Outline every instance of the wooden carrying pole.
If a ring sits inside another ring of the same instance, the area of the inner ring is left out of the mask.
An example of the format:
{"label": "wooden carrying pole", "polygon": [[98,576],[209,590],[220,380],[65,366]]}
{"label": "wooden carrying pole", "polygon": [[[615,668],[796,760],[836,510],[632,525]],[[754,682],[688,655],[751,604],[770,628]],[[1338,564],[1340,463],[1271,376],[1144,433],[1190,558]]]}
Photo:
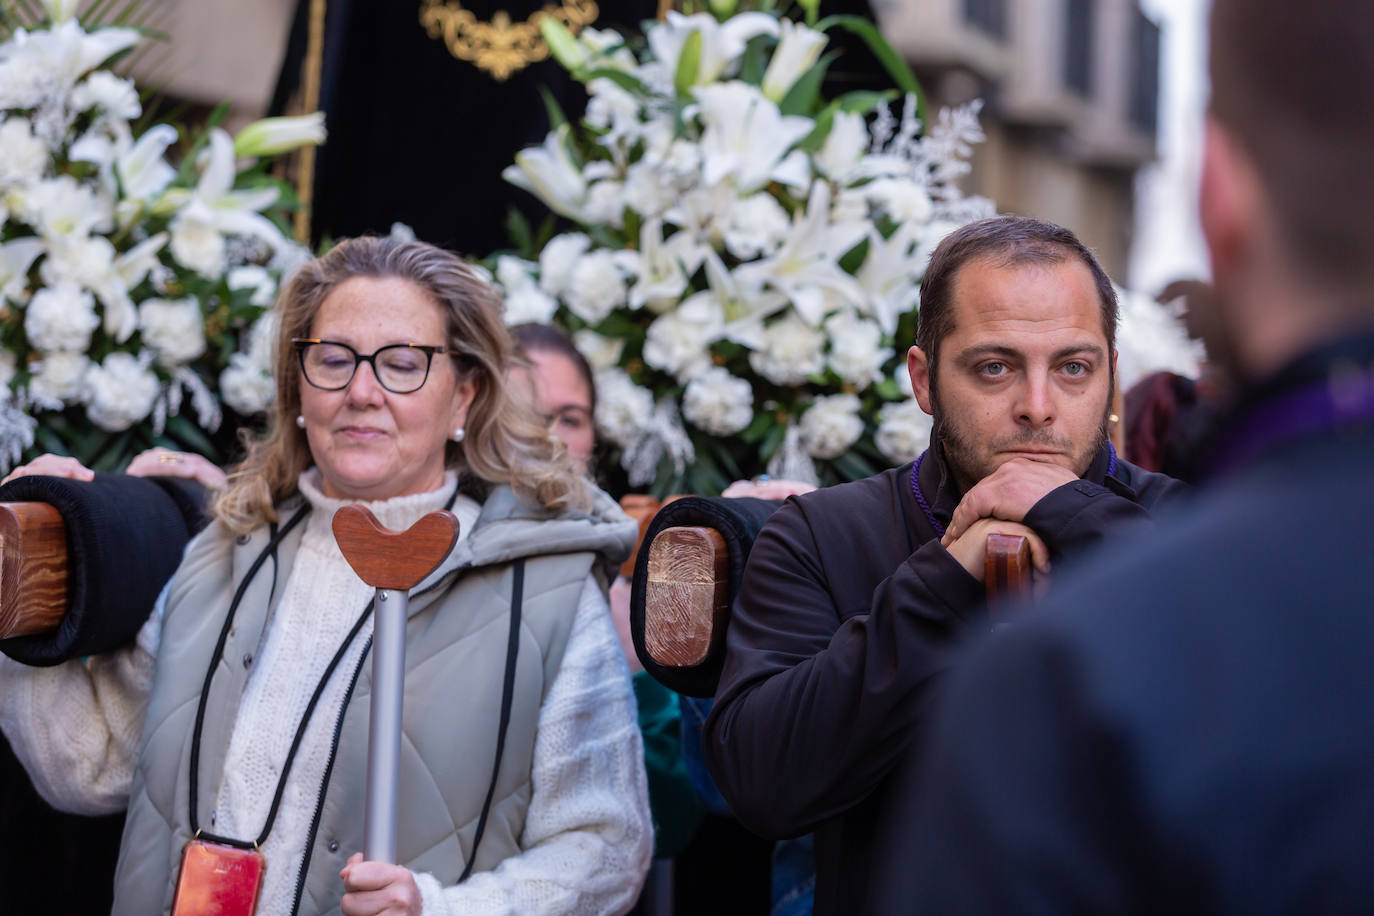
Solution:
{"label": "wooden carrying pole", "polygon": [[[650,543],[644,617],[644,649],[654,662],[666,668],[696,667],[724,650],[723,635],[729,612],[728,579],[728,555],[722,535],[713,528],[680,526],[662,529]],[[989,604],[995,613],[1011,599],[1028,594],[1031,569],[1029,546],[1023,536],[989,535],[985,573]]]}
{"label": "wooden carrying pole", "polygon": [[365,821],[364,856],[368,861],[396,862],[398,789],[405,663],[405,631],[408,613],[408,591],[438,567],[456,542],[459,525],[457,518],[448,511],[435,511],[423,517],[403,533],[383,528],[368,509],[354,504],[338,510],[331,525],[342,554],[363,581],[377,590],[374,603],[373,664]]}
{"label": "wooden carrying pole", "polygon": [[0,502],[0,638],[26,636],[49,632],[59,625],[68,608],[67,582],[68,574],[66,527],[59,510],[46,503],[36,502]]}

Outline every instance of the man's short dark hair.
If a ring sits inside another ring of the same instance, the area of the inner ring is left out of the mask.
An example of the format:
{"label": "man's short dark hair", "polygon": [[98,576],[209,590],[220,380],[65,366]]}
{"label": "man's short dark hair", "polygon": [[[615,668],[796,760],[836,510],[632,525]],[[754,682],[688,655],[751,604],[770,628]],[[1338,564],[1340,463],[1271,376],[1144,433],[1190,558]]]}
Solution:
{"label": "man's short dark hair", "polygon": [[1210,36],[1211,116],[1235,135],[1256,166],[1284,241],[1300,266],[1330,281],[1367,290],[1374,282],[1374,134],[1374,3],[1364,0],[1214,0]]}
{"label": "man's short dark hair", "polygon": [[1111,282],[1092,252],[1069,230],[1048,222],[1020,216],[998,216],[970,223],[956,230],[942,240],[933,253],[922,282],[915,343],[925,352],[932,367],[935,363],[940,342],[954,330],[952,304],[953,286],[960,268],[971,262],[987,260],[1000,268],[1029,264],[1058,264],[1073,256],[1085,264],[1091,272],[1101,305],[1103,326],[1109,353],[1114,350],[1118,311],[1117,297]]}

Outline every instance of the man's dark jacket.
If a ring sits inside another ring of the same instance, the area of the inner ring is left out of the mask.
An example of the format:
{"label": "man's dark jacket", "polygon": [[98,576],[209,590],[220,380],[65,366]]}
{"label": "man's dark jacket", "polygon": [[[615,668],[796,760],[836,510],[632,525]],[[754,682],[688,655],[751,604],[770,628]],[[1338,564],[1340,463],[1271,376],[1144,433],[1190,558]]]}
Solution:
{"label": "man's dark jacket", "polygon": [[[866,913],[1002,913],[1354,913],[1374,910],[1370,846],[1374,833],[1374,507],[1374,334],[1301,359],[1255,394],[1239,416],[1261,419],[1259,430],[1279,438],[1203,488],[1190,508],[1170,520],[1169,536],[1135,544],[1054,587],[1040,606],[960,660],[919,756],[914,752],[874,841],[876,885]],[[1365,417],[1324,425],[1319,411],[1264,413],[1315,381]],[[1283,438],[1284,425],[1309,430]]]}
{"label": "man's dark jacket", "polygon": [[[938,533],[914,497],[911,464],[869,478],[792,498],[772,516],[753,546],[727,635],[727,657],[703,743],[707,764],[726,799],[745,826],[769,838],[816,832],[817,914],[862,912],[873,823],[885,779],[921,724],[932,680],[945,668],[949,649],[967,633],[985,625],[984,589],[940,544]],[[1112,455],[1104,448],[1083,478],[1054,490],[1032,508],[1024,522],[1044,538],[1056,569],[1106,536],[1151,524],[1148,509],[1184,490],[1179,482],[1116,460],[1114,475],[1106,475]],[[935,518],[945,526],[960,498],[936,443],[921,466],[920,485]]]}

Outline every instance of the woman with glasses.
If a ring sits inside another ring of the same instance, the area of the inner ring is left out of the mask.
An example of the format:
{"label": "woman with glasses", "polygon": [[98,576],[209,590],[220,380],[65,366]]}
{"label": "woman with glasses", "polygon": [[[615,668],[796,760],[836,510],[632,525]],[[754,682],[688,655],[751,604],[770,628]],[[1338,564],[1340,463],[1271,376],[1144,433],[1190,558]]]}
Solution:
{"label": "woman with glasses", "polygon": [[[560,444],[505,387],[512,354],[496,292],[458,258],[429,245],[367,238],[346,241],[300,270],[278,301],[277,394],[265,436],[252,443],[213,504],[216,522],[193,541],[133,647],[44,670],[0,662],[0,723],[41,793],[59,808],[90,813],[129,809],[115,887],[115,913],[164,912],[172,905],[184,845],[199,840],[255,850],[266,859],[257,913],[617,913],[632,906],[649,859],[651,838],[641,746],[626,671],[603,596],[608,574],[633,545],[637,527],[583,478]],[[459,541],[441,566],[410,593],[397,866],[361,860],[372,592],[346,565],[329,528],[335,510],[357,501],[398,531],[433,509],[448,508],[460,519]],[[68,460],[44,458],[27,465],[27,473],[72,473]]]}

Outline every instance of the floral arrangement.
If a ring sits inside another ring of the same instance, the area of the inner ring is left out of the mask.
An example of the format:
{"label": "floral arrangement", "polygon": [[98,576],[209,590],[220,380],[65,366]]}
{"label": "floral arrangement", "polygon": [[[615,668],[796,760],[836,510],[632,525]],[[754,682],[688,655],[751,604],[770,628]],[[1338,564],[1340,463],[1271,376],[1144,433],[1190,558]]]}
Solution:
{"label": "floral arrangement", "polygon": [[[854,17],[817,18],[809,8],[809,25],[764,12],[669,14],[634,42],[613,31],[583,30],[576,38],[546,19],[545,34],[558,60],[587,87],[589,102],[580,125],[559,122],[542,146],[521,151],[504,177],[530,191],[573,228],[556,235],[514,224],[521,251],[495,256],[489,263],[506,296],[508,322],[552,322],[566,328],[598,373],[597,423],[602,439],[612,444],[631,484],[666,492],[716,493],[731,479],[766,473],[827,483],[860,477],[916,456],[929,440],[929,420],[911,398],[904,351],[912,339],[919,284],[933,246],[956,225],[994,213],[991,201],[965,197],[955,184],[980,133],[977,103],[925,120],[916,81],[870,22]],[[827,30],[846,28],[862,37],[905,92],[849,92],[827,102],[820,91],[828,65]]]}
{"label": "floral arrangement", "polygon": [[[309,255],[283,233],[291,191],[266,171],[272,156],[324,138],[323,115],[256,122],[232,138],[218,125],[223,109],[194,137],[170,124],[140,124],[142,101],[133,84],[110,69],[144,38],[136,29],[80,22],[76,0],[42,0],[43,12],[0,43],[0,466],[10,467],[34,450],[72,454],[98,469],[114,469],[147,445],[162,444],[221,457],[210,437],[222,424],[224,406],[245,419],[265,409],[273,395],[269,350],[272,334],[262,317],[275,295],[280,278]],[[176,167],[167,159],[174,146],[182,153]]]}

